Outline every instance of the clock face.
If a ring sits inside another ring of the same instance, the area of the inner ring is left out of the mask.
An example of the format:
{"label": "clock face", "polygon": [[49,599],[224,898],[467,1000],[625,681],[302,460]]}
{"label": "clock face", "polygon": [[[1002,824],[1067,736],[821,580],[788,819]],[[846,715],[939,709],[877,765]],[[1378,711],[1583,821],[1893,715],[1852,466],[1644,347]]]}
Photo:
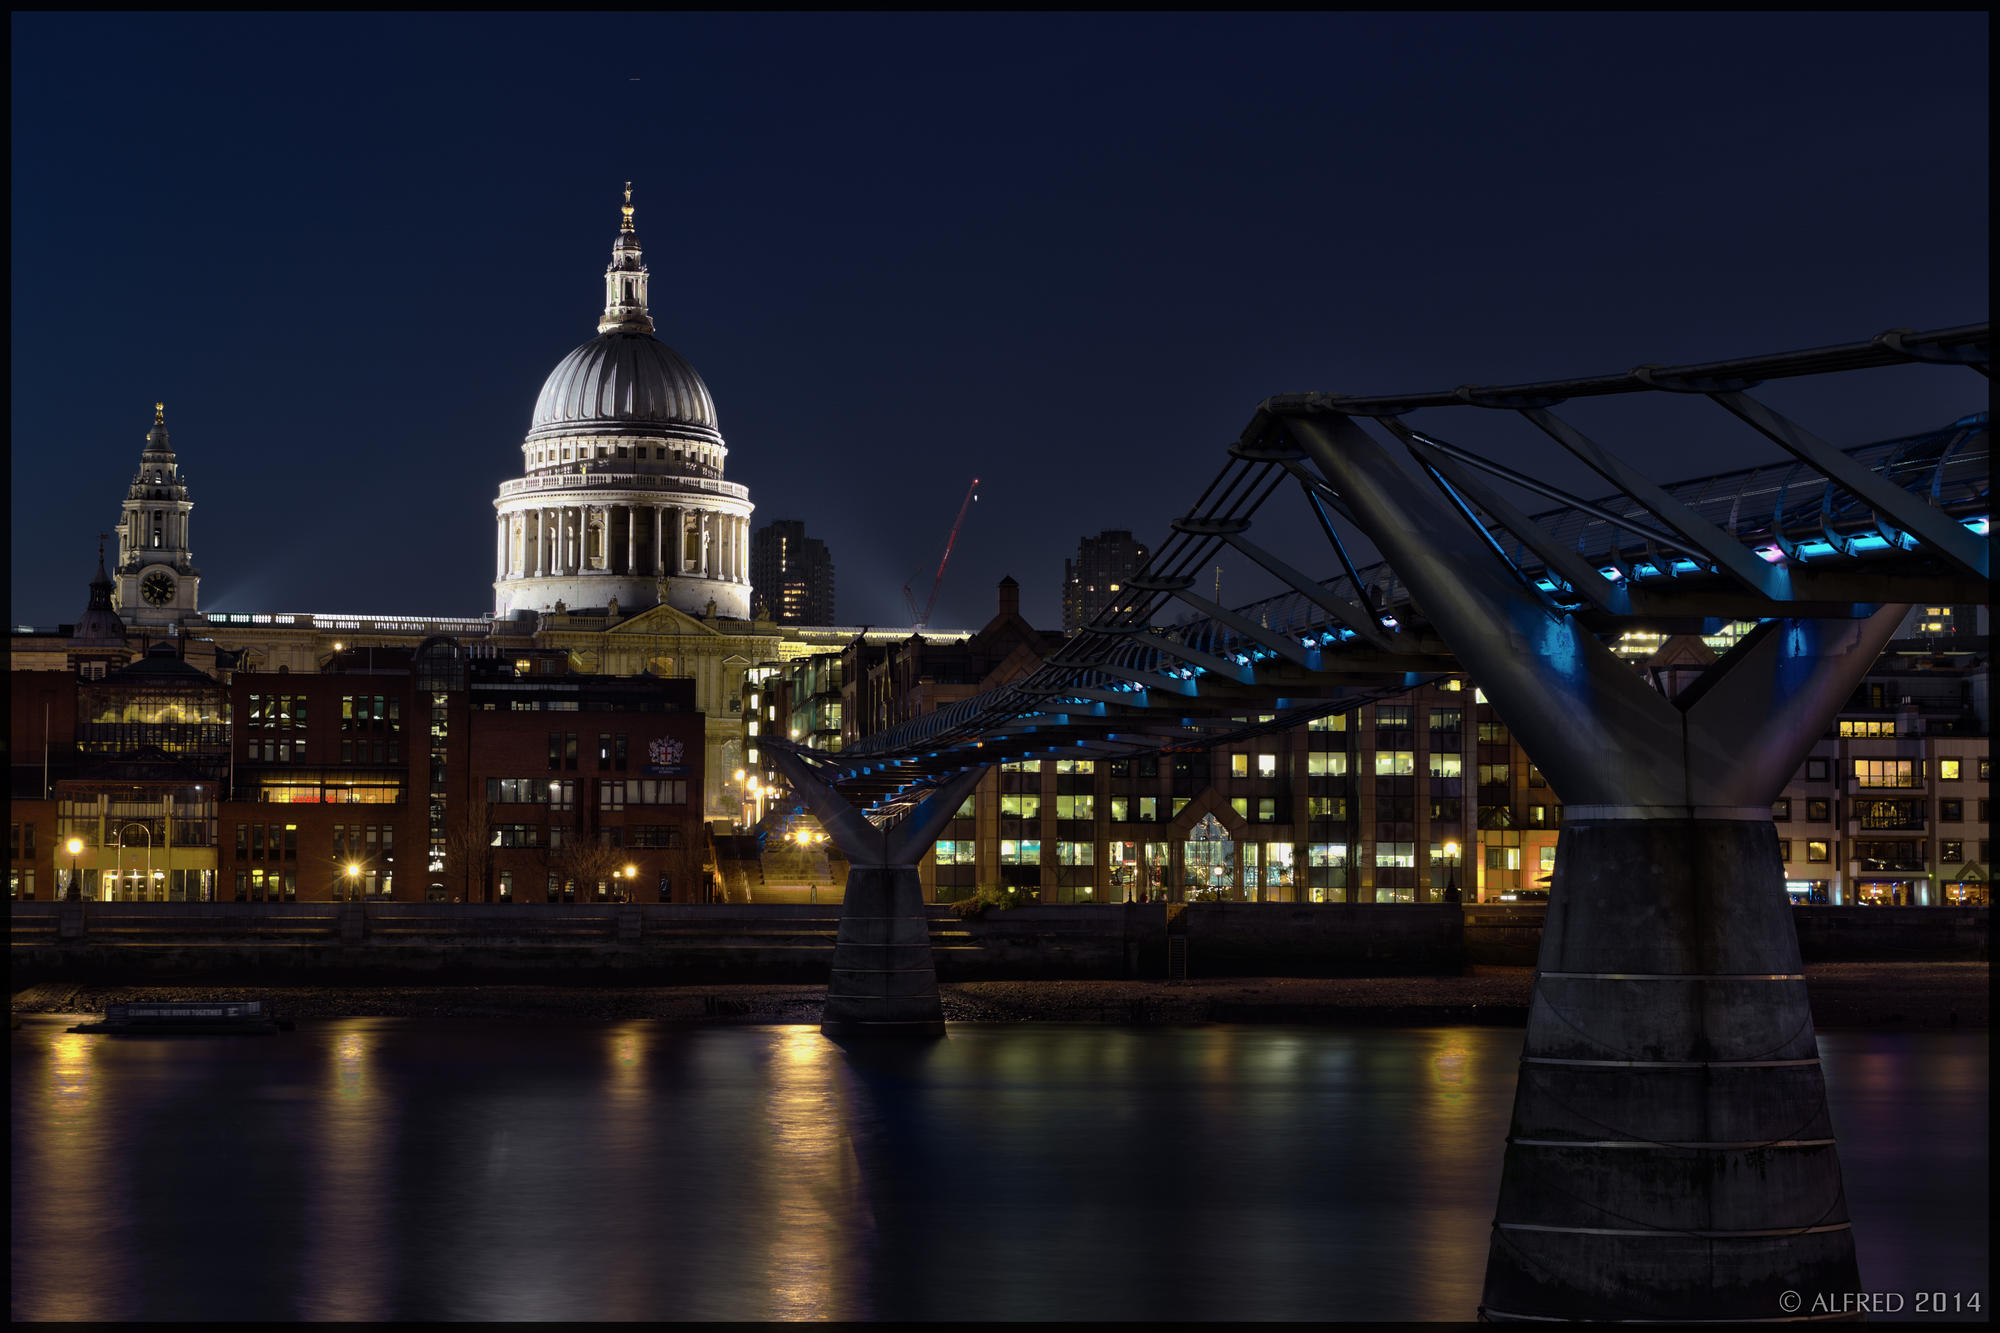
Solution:
{"label": "clock face", "polygon": [[141,583],[141,594],[147,602],[156,606],[168,604],[175,597],[176,586],[174,578],[164,571],[157,570],[145,576]]}

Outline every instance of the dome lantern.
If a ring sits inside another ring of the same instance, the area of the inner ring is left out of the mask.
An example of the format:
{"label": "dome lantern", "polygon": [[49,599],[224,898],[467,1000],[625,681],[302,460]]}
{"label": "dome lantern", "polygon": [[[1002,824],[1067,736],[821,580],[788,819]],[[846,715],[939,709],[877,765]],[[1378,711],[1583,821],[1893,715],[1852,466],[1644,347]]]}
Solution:
{"label": "dome lantern", "polygon": [[631,182],[625,184],[620,231],[614,242],[612,260],[606,271],[606,305],[597,328],[600,334],[616,332],[650,334],[655,330],[648,311],[647,291],[648,275],[633,222],[634,208],[631,202]]}

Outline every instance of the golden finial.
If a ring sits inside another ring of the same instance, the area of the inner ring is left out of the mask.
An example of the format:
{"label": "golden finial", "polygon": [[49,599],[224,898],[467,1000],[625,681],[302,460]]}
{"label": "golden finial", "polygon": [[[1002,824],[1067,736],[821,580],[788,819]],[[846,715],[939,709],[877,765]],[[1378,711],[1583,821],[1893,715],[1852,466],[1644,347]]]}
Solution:
{"label": "golden finial", "polygon": [[624,202],[621,210],[623,217],[621,231],[625,233],[634,233],[633,219],[634,208],[631,202],[632,190],[631,182],[627,181],[624,188]]}
{"label": "golden finial", "polygon": [[156,409],[155,424],[158,425],[164,424],[164,403],[156,401],[155,407]]}

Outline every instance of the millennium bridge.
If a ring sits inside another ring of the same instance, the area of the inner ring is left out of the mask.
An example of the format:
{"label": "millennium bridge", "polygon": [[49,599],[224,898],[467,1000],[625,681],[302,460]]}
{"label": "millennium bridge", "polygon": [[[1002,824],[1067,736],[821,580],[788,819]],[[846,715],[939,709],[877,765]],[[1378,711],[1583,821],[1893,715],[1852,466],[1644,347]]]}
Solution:
{"label": "millennium bridge", "polygon": [[[1985,601],[1989,576],[1989,417],[1982,411],[1920,434],[1858,446],[1834,444],[1750,392],[1769,383],[1850,378],[1896,366],[1988,375],[1989,325],[1982,323],[1800,351],[1542,382],[1386,396],[1280,395],[1261,403],[1215,476],[1121,599],[1025,677],[827,755],[769,740],[773,761],[851,862],[823,1026],[838,1038],[941,1035],[944,1025],[916,865],[988,766],[1028,758],[1202,748],[1292,726],[1461,670],[1477,682],[1565,806],[1489,1257],[1481,1317],[1729,1321],[1780,1317],[1782,1293],[1862,1290],[1770,805],[1915,602]],[[1656,411],[1672,396],[1711,405],[1767,440],[1773,461],[1698,479],[1660,483],[1554,410],[1575,400],[1622,397]],[[1608,645],[1626,630],[1709,634],[1734,621],[1756,624],[1690,687],[1665,698]],[[1585,499],[1466,444],[1497,413],[1521,417],[1610,488]],[[1197,592],[1197,575],[1224,547],[1269,572],[1287,591],[1249,606],[1225,607]],[[1325,540],[1335,576],[1316,579],[1272,550],[1302,526]],[[1174,601],[1195,618],[1160,629]],[[1357,565],[1362,542],[1382,558]]]}

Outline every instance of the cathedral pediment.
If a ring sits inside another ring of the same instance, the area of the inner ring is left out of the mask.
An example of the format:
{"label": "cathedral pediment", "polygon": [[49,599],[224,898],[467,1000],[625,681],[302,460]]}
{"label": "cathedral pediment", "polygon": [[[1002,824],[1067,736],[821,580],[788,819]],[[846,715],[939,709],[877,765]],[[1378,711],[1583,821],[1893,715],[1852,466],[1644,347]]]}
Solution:
{"label": "cathedral pediment", "polygon": [[698,635],[716,638],[722,637],[717,628],[669,605],[662,604],[638,613],[607,630],[606,634],[620,637],[667,635]]}

